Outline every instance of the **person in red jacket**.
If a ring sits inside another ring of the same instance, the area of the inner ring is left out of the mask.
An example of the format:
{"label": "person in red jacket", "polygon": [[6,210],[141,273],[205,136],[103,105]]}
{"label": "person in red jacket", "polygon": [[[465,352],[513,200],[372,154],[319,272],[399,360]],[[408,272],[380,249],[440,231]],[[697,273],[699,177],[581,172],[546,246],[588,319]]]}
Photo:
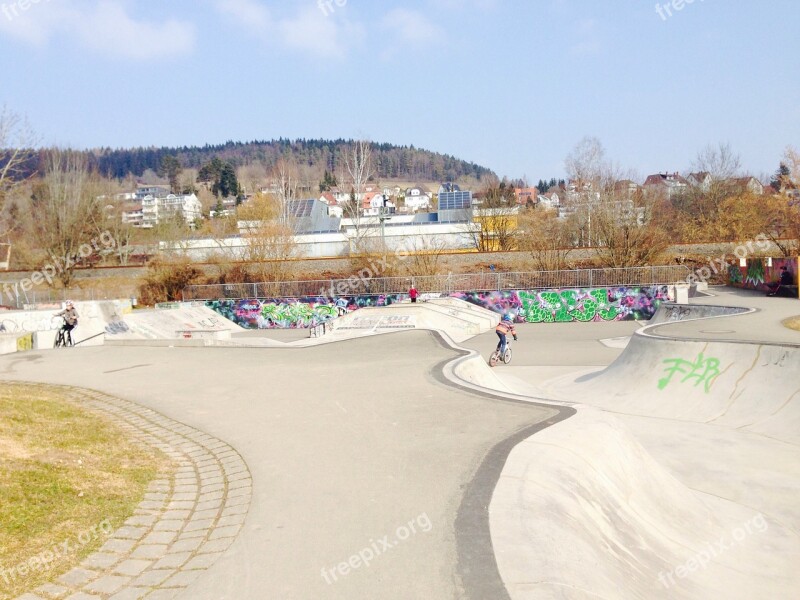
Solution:
{"label": "person in red jacket", "polygon": [[412,283],[412,286],[409,291],[409,295],[412,303],[416,303],[417,301],[418,296],[418,292],[416,288],[415,288]]}
{"label": "person in red jacket", "polygon": [[507,344],[507,335],[511,334],[516,342],[518,338],[513,322],[513,319],[511,315],[505,315],[497,326],[496,328],[496,332],[499,338],[497,348],[500,352],[500,356],[504,355]]}

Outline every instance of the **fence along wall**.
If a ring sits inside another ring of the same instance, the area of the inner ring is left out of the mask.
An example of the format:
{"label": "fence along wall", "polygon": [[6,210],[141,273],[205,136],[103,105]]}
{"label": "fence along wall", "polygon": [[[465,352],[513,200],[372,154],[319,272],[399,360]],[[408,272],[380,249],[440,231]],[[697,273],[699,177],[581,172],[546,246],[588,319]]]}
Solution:
{"label": "fence along wall", "polygon": [[648,287],[671,284],[686,280],[690,273],[687,267],[678,265],[666,266],[608,269],[592,269],[528,272],[492,272],[406,277],[368,277],[359,272],[346,279],[229,284],[197,285],[188,286],[183,293],[183,301],[255,298],[284,298],[291,299],[325,297],[330,298],[355,296],[396,295],[406,293],[412,283],[420,293],[450,294],[463,291],[546,290],[575,288],[584,289],[608,287]]}

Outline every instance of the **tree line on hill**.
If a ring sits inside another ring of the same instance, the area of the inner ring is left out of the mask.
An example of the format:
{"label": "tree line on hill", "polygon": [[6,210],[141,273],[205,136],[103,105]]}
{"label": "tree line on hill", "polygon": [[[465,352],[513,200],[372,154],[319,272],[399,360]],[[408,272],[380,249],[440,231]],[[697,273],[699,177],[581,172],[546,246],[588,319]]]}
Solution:
{"label": "tree line on hill", "polygon": [[[122,149],[100,148],[88,152],[89,163],[106,177],[121,179],[130,175],[141,176],[146,170],[159,171],[166,157],[174,157],[184,168],[200,169],[215,157],[237,168],[251,164],[261,164],[269,169],[282,160],[288,160],[323,171],[337,172],[343,163],[345,154],[354,141],[341,139],[331,140],[280,139],[271,141],[233,142],[217,145]],[[381,179],[398,179],[412,181],[454,181],[466,176],[481,180],[494,174],[490,169],[452,156],[408,146],[398,146],[391,144],[370,143],[374,159],[375,177]]]}

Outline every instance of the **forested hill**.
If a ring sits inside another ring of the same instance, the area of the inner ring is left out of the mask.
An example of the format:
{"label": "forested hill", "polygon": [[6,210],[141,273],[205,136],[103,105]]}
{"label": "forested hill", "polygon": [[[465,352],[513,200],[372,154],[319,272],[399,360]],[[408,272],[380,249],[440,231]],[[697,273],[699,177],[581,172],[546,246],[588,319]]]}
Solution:
{"label": "forested hill", "polygon": [[[91,151],[93,160],[101,173],[110,177],[123,178],[130,174],[140,176],[148,169],[158,171],[164,156],[176,156],[184,168],[199,168],[216,156],[238,167],[253,163],[261,163],[269,167],[275,164],[281,157],[295,160],[298,164],[327,170],[333,173],[339,173],[344,151],[351,142],[347,140],[290,140],[281,139],[271,141],[237,142],[199,147],[112,149],[108,148]],[[454,181],[463,176],[471,176],[481,179],[494,173],[489,169],[451,156],[411,147],[372,143],[373,164],[378,178],[414,181]]]}

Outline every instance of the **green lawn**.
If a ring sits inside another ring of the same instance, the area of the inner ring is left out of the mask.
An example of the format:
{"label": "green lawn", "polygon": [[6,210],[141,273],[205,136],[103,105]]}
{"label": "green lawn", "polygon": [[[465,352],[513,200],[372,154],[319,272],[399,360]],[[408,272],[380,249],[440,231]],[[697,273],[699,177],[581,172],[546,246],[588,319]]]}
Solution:
{"label": "green lawn", "polygon": [[39,385],[0,384],[0,598],[12,598],[56,577],[73,566],[104,543],[110,533],[131,515],[142,498],[148,484],[160,473],[169,472],[170,464],[166,457],[130,440],[110,422],[77,406],[58,388]]}

